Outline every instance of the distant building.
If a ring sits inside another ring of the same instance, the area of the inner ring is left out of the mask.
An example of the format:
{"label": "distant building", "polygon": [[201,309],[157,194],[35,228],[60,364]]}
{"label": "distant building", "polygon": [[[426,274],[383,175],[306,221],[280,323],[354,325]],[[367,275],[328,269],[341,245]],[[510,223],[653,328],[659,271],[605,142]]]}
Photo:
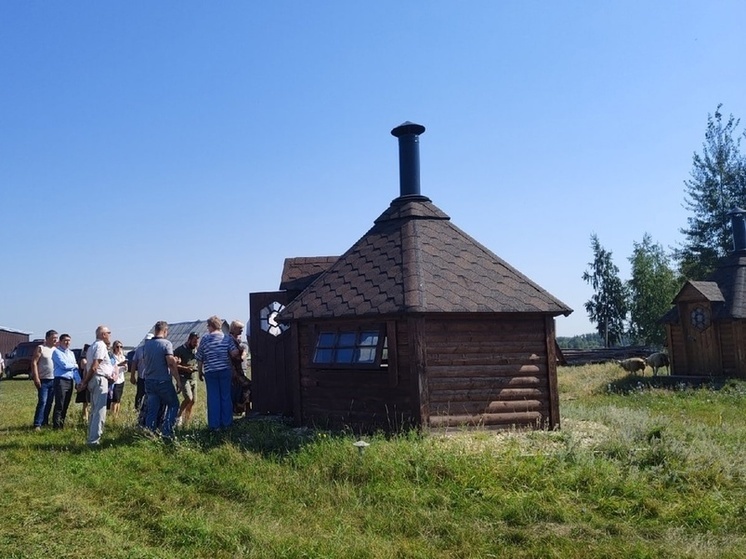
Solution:
{"label": "distant building", "polygon": [[[167,339],[172,342],[174,348],[178,347],[186,342],[190,333],[195,332],[201,337],[208,333],[207,324],[207,320],[196,320],[183,322],[169,323],[169,327]],[[222,332],[227,335],[229,332],[229,322],[223,319]],[[152,327],[147,334],[153,334],[154,331]],[[139,346],[146,340],[145,336],[138,345]]]}
{"label": "distant building", "polygon": [[30,333],[25,332],[0,326],[0,352],[2,353],[3,357],[14,349],[18,343],[30,341]]}
{"label": "distant building", "polygon": [[721,260],[712,275],[705,281],[687,281],[672,302],[674,306],[660,319],[666,326],[668,349],[672,375],[705,376],[746,378],[746,210],[736,208],[730,212],[732,226],[734,250]]}

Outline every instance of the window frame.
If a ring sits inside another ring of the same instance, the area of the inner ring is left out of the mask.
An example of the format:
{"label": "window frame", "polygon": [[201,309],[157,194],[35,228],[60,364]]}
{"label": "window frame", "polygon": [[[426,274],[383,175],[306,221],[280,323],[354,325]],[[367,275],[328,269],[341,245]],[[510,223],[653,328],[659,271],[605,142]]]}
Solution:
{"label": "window frame", "polygon": [[[386,339],[386,324],[369,324],[344,324],[323,326],[315,325],[313,333],[313,341],[311,349],[310,362],[311,367],[319,369],[352,369],[386,371],[388,362],[383,360],[383,350]],[[359,362],[351,361],[338,362],[335,357],[340,349],[345,350],[352,350],[354,360],[354,352],[363,349],[374,349],[374,361]],[[322,335],[334,334],[334,339],[331,345],[321,347],[322,350],[333,351],[331,361],[316,362],[316,358]],[[361,333],[377,333],[377,341],[375,345],[360,345]],[[355,334],[355,345],[338,345],[343,335]]]}

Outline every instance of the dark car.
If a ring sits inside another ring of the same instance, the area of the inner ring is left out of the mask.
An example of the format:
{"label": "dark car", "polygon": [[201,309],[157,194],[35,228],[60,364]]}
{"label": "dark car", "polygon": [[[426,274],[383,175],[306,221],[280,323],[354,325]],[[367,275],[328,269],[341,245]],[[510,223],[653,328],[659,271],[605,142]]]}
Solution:
{"label": "dark car", "polygon": [[31,376],[31,364],[32,358],[37,347],[43,343],[43,340],[34,340],[36,341],[24,342],[19,343],[14,350],[6,355],[6,359],[5,374],[6,378],[10,379],[18,375],[27,375]]}

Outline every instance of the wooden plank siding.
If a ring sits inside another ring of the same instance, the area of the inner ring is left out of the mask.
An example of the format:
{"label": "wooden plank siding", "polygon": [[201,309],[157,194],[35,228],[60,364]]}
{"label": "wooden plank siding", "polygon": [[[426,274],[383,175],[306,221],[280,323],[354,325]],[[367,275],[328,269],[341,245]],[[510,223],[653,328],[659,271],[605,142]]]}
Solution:
{"label": "wooden plank siding", "polygon": [[739,378],[746,378],[746,323],[740,320],[721,320],[714,323],[708,328],[707,335],[701,337],[691,336],[687,345],[687,330],[678,324],[666,324],[668,353],[671,358],[671,374],[686,376],[721,376]]}
{"label": "wooden plank siding", "polygon": [[732,324],[733,338],[733,348],[735,367],[733,374],[736,377],[746,379],[746,323],[742,320],[734,320],[730,323]]}
{"label": "wooden plank siding", "polygon": [[251,353],[253,357],[251,365],[252,391],[252,410],[261,414],[271,414],[294,415],[295,390],[293,374],[295,352],[292,332],[285,332],[278,336],[273,336],[261,328],[260,314],[263,309],[274,302],[285,305],[292,299],[288,292],[259,292],[250,294],[250,319],[249,330],[252,334],[250,338]]}
{"label": "wooden plank siding", "polygon": [[[328,367],[314,366],[312,362],[317,332],[322,325],[344,326],[343,322],[328,322],[312,324],[299,324],[298,333],[300,364],[299,368],[300,410],[301,424],[333,428],[350,428],[357,431],[369,431],[380,429],[392,431],[417,423],[417,416],[413,413],[412,384],[410,368],[410,346],[407,333],[407,321],[371,322],[371,326],[378,327],[384,325],[389,344],[388,351],[389,357],[387,365],[378,368]],[[361,327],[358,321],[354,327]]]}
{"label": "wooden plank siding", "polygon": [[554,340],[553,319],[540,316],[527,318],[509,318],[459,319],[427,317],[424,335],[426,341],[425,370],[428,385],[427,396],[429,403],[428,425],[432,427],[483,426],[491,428],[528,427],[533,428],[558,425],[559,421],[556,393],[556,367],[554,357]]}
{"label": "wooden plank siding", "polygon": [[738,378],[746,378],[746,323],[741,320],[732,320],[724,320],[718,323],[720,335],[720,342],[722,358],[722,367],[724,376]]}
{"label": "wooden plank siding", "polygon": [[737,367],[735,341],[733,328],[734,324],[732,320],[726,320],[715,324],[717,331],[720,362],[722,374],[725,376],[736,376]]}
{"label": "wooden plank siding", "polygon": [[667,340],[668,353],[671,361],[670,369],[672,375],[678,375],[683,374],[687,371],[686,352],[686,348],[685,339],[682,327],[678,324],[666,324]]}

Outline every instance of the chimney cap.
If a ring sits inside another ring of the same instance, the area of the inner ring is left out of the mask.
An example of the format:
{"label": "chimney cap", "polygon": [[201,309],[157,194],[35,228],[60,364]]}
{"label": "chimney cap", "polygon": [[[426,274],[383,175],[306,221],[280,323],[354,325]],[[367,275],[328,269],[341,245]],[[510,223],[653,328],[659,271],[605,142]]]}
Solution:
{"label": "chimney cap", "polygon": [[407,121],[391,130],[391,134],[396,137],[399,137],[410,134],[419,135],[423,133],[426,130],[424,126],[419,124],[414,123]]}
{"label": "chimney cap", "polygon": [[736,206],[725,215],[732,216],[746,214],[746,210]]}

